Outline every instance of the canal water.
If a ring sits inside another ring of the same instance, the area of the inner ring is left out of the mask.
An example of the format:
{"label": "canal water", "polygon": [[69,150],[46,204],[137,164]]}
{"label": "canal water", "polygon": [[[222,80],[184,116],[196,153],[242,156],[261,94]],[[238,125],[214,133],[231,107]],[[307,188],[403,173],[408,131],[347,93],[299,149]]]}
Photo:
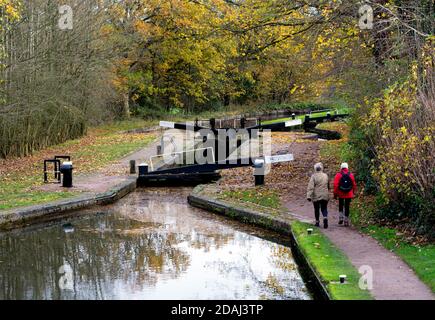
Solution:
{"label": "canal water", "polygon": [[280,236],[190,207],[185,200],[190,189],[147,189],[136,191],[113,205],[78,212],[75,218],[51,223],[29,229],[0,234],[0,299],[312,299],[298,271],[289,247],[284,245]]}

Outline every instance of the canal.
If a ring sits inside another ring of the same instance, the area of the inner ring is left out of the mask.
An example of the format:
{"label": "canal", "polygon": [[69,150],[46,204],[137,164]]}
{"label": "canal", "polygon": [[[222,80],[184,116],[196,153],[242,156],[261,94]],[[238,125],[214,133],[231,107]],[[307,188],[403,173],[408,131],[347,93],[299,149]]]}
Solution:
{"label": "canal", "polygon": [[281,236],[239,223],[189,206],[186,199],[190,189],[139,189],[113,205],[76,212],[73,218],[12,232],[0,233],[0,299],[299,299],[312,299],[293,259],[291,250]]}

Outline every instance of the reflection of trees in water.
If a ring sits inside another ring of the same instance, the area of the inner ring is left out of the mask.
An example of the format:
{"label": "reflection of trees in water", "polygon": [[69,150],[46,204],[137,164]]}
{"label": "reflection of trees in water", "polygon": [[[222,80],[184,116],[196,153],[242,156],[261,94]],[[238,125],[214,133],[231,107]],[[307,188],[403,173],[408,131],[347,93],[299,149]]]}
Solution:
{"label": "reflection of trees in water", "polygon": [[[237,243],[244,249],[238,252],[237,260],[233,261],[215,261],[212,266],[223,276],[233,273],[238,278],[245,283],[252,284],[252,287],[248,286],[245,287],[245,295],[252,289],[258,294],[258,299],[308,299],[310,298],[306,291],[304,283],[300,275],[294,262],[290,248],[269,242],[253,241],[245,234],[237,234]],[[268,263],[262,263],[260,268],[255,262],[257,254],[267,258]]]}
{"label": "reflection of trees in water", "polygon": [[[296,264],[290,247],[279,246],[275,246],[272,250],[270,258],[273,266],[277,268],[286,272],[288,276],[286,285],[288,286],[292,293],[291,295],[295,297],[303,297],[306,299],[310,299],[310,295],[309,295],[305,285],[299,272]],[[279,291],[282,283],[276,283],[272,281],[269,283]]]}
{"label": "reflection of trees in water", "polygon": [[291,248],[282,246],[277,246],[273,248],[271,257],[272,259],[273,264],[278,268],[285,271],[293,271],[297,269],[297,267],[293,258]]}
{"label": "reflection of trees in water", "polygon": [[190,247],[197,249],[202,249],[207,252],[211,247],[220,248],[226,246],[229,242],[234,240],[234,230],[223,223],[218,223],[214,220],[214,216],[192,208],[186,204],[169,202],[168,198],[166,201],[153,199],[153,197],[144,197],[144,193],[135,193],[128,203],[122,203],[113,207],[113,210],[130,219],[142,222],[151,222],[159,225],[169,232],[185,235],[185,239]]}
{"label": "reflection of trees in water", "polygon": [[[211,246],[219,249],[234,239],[234,230],[224,225],[208,220],[184,204],[176,204],[153,200],[144,202],[138,198],[134,198],[122,206],[113,206],[109,214],[75,222],[75,232],[70,234],[65,234],[60,226],[56,226],[37,231],[23,233],[0,238],[0,294],[0,299],[11,299],[110,298],[115,289],[115,280],[123,283],[123,287],[135,292],[146,286],[155,285],[160,277],[175,278],[188,268],[190,261],[189,257],[178,244],[186,243],[189,247],[209,251]],[[60,291],[58,284],[61,275],[58,271],[65,261],[71,265],[74,273],[74,292]]]}
{"label": "reflection of trees in water", "polygon": [[[243,253],[236,264],[219,266],[223,275],[234,272],[264,288],[264,279],[259,279],[251,267],[247,252],[259,249],[245,232],[237,232],[222,219],[201,211],[190,208],[184,203],[146,198],[140,193],[135,193],[116,204],[107,208],[109,213],[86,219],[73,222],[75,229],[74,233],[65,234],[59,225],[41,230],[0,237],[0,299],[59,299],[64,298],[87,299],[106,299],[119,297],[120,286],[128,294],[140,292],[147,286],[153,286],[161,279],[175,279],[189,267],[191,250],[185,248],[207,251],[218,250],[232,244],[245,248]],[[73,269],[74,291],[68,292],[59,290],[58,281],[61,276],[58,272],[65,260]],[[278,254],[272,259],[285,270],[281,263],[289,263],[284,254]],[[276,283],[269,280],[267,284]],[[262,251],[257,254],[268,254]]]}
{"label": "reflection of trees in water", "polygon": [[[7,299],[82,298],[109,298],[106,293],[114,292],[114,280],[121,280],[127,288],[134,290],[145,285],[154,285],[162,274],[167,277],[175,278],[189,266],[189,256],[175,246],[183,240],[184,236],[171,233],[161,233],[146,231],[151,225],[125,219],[117,219],[110,215],[89,220],[86,227],[81,228],[82,222],[77,226],[75,232],[71,234],[65,234],[60,227],[48,228],[39,232],[22,233],[19,237],[13,236],[0,238],[0,299]],[[69,263],[74,271],[75,294],[62,295],[58,287],[58,281],[61,275],[57,271],[64,263],[64,259]],[[124,232],[127,230],[141,230],[144,232]]]}

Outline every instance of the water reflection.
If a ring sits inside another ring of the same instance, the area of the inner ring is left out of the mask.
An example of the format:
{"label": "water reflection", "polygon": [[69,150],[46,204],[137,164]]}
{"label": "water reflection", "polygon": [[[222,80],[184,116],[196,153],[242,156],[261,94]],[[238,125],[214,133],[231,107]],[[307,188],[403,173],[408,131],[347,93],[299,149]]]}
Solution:
{"label": "water reflection", "polygon": [[115,205],[104,208],[104,215],[91,212],[86,217],[59,223],[39,229],[0,235],[0,299],[210,299],[308,299],[309,295],[293,261],[289,248],[261,238],[267,235],[260,231],[190,207],[185,202],[185,194],[178,192],[157,190],[137,191]]}

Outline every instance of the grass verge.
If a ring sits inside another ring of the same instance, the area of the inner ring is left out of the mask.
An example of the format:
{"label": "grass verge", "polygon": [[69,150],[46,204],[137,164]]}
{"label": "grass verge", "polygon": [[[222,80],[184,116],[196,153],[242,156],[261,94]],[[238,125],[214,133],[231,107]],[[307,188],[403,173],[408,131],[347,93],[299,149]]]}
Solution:
{"label": "grass verge", "polygon": [[362,227],[361,230],[370,235],[383,245],[384,247],[400,256],[415,272],[420,279],[435,293],[435,245],[430,244],[422,245],[416,245],[406,242],[396,230],[391,228],[374,225],[366,227]]}
{"label": "grass verge", "polygon": [[114,162],[132,152],[148,145],[155,138],[154,134],[121,133],[122,131],[137,128],[141,128],[148,122],[137,120],[119,122],[90,129],[87,135],[79,139],[73,140],[36,152],[32,156],[5,160],[0,160],[0,210],[45,203],[74,196],[79,193],[61,190],[54,192],[41,191],[39,187],[43,185],[43,159],[52,158],[56,155],[71,155],[75,167],[74,174],[82,173],[101,172],[102,168]]}
{"label": "grass verge", "polygon": [[[307,235],[307,228],[312,228],[312,225],[296,221],[292,223],[292,230],[299,244],[300,249],[321,278],[330,294],[332,299],[337,300],[372,300],[373,298],[369,291],[360,289],[358,284],[360,276],[358,272],[350,262],[345,254],[335,246],[332,243],[328,238],[315,228],[312,235]],[[339,275],[343,274],[347,276],[347,283],[343,284],[339,284]]]}
{"label": "grass verge", "polygon": [[282,207],[280,201],[279,195],[275,191],[267,189],[261,189],[263,190],[255,189],[246,189],[242,190],[229,190],[223,191],[219,198],[226,200],[231,199],[239,201],[252,203],[258,205],[265,207],[276,209],[281,209]]}

